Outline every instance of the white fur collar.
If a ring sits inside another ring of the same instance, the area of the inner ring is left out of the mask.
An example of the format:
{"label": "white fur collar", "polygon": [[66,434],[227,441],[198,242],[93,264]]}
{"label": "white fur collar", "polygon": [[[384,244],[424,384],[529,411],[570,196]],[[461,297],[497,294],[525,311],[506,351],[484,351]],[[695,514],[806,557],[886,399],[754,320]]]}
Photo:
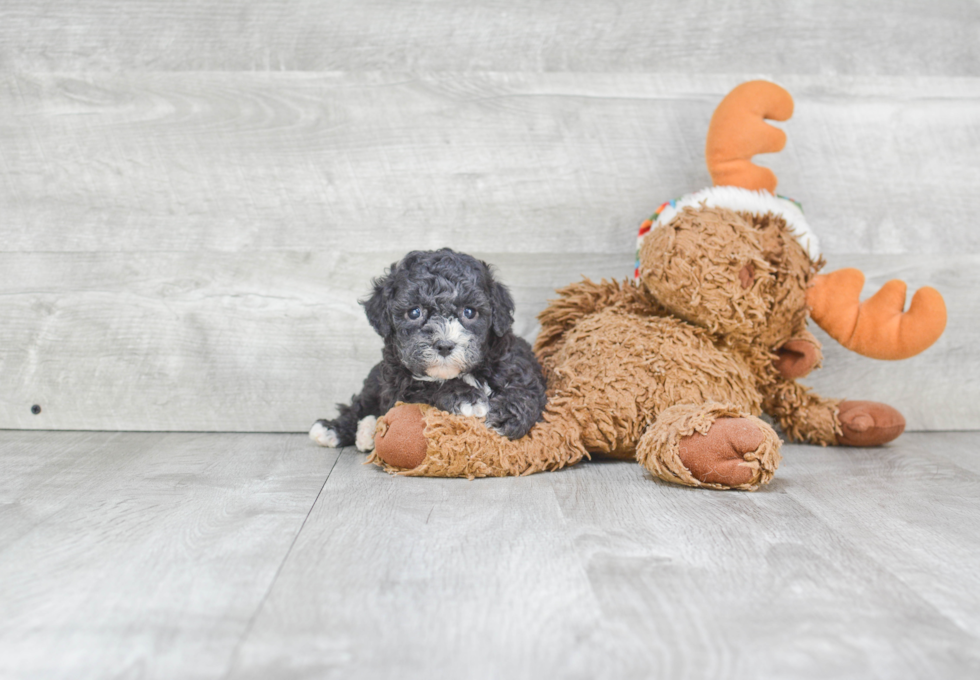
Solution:
{"label": "white fur collar", "polygon": [[683,208],[702,206],[727,208],[736,211],[757,214],[772,213],[783,217],[797,241],[803,246],[811,260],[816,261],[820,256],[819,241],[810,228],[798,204],[789,199],[779,196],[775,196],[764,190],[756,191],[730,186],[715,186],[693,193],[664,205],[651,229],[668,224]]}

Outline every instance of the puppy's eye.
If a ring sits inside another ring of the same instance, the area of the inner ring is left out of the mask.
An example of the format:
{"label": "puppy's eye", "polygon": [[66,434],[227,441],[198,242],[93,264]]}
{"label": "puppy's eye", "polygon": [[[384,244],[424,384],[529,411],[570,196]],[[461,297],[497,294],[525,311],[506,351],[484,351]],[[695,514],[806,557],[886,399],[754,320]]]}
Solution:
{"label": "puppy's eye", "polygon": [[416,320],[420,318],[422,314],[422,311],[420,307],[415,307],[410,310],[406,313],[406,317],[411,320]]}
{"label": "puppy's eye", "polygon": [[478,314],[476,310],[470,307],[465,307],[463,310],[463,316],[467,319],[472,319],[476,318]]}

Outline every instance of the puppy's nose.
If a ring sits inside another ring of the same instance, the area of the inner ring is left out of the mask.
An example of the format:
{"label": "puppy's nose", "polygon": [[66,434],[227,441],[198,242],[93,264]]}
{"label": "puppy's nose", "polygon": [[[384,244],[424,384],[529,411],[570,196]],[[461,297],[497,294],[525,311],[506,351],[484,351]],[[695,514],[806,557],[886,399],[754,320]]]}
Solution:
{"label": "puppy's nose", "polygon": [[434,347],[442,357],[448,356],[452,352],[455,347],[455,343],[451,341],[445,339],[441,339],[434,343]]}

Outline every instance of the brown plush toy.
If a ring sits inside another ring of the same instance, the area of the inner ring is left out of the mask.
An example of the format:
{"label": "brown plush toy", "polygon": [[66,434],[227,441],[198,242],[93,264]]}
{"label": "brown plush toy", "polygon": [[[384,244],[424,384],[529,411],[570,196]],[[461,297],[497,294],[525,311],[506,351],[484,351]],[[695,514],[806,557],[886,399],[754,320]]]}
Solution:
{"label": "brown plush toy", "polygon": [[372,461],[393,472],[421,476],[505,476],[559,469],[594,454],[636,460],[661,480],[705,488],[754,490],[771,479],[780,461],[780,441],[772,427],[757,417],[764,411],[777,421],[789,439],[827,445],[873,446],[893,440],[905,429],[903,416],[886,404],[823,398],[795,381],[821,364],[820,343],[805,329],[809,317],[850,350],[879,359],[902,359],[923,351],[943,333],[946,316],[942,297],[930,287],[919,290],[904,314],[905,283],[893,280],[863,304],[858,299],[864,278],[857,269],[817,275],[823,263],[815,239],[796,203],[774,195],[776,176],[750,163],[753,153],[781,150],[786,135],[762,121],[789,119],[794,105],[788,92],[770,82],[756,81],[737,86],[717,107],[707,136],[706,155],[715,186],[662,206],[642,230],[635,281],[593,283],[588,280],[566,287],[539,317],[542,329],[534,347],[548,377],[549,399],[544,419],[522,439],[511,441],[486,428],[479,418],[452,415],[427,406],[399,405],[380,420]]}

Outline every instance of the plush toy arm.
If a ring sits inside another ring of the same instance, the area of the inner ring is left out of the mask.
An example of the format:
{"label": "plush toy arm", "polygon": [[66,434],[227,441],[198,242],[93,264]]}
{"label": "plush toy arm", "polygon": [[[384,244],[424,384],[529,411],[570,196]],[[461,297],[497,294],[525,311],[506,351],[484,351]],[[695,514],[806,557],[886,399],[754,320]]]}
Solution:
{"label": "plush toy arm", "polygon": [[876,446],[894,440],[904,431],[905,421],[901,413],[889,405],[870,401],[855,401],[823,398],[808,388],[788,380],[773,384],[764,396],[763,407],[765,412],[777,419],[786,435],[793,441],[803,441],[824,445],[863,446]]}
{"label": "plush toy arm", "polygon": [[636,313],[650,315],[660,315],[664,311],[640,288],[628,281],[603,281],[596,283],[585,277],[582,281],[557,290],[559,298],[551,301],[548,307],[537,316],[541,327],[534,346],[535,353],[547,370],[548,359],[561,348],[565,334],[583,318],[611,306],[623,306]]}
{"label": "plush toy arm", "polygon": [[840,400],[823,398],[810,389],[790,380],[779,380],[764,390],[763,410],[772,417],[777,420],[786,436],[792,441],[802,441],[823,445],[836,445],[840,427],[836,416]]}
{"label": "plush toy arm", "polygon": [[456,416],[425,405],[400,404],[379,419],[374,452],[367,462],[375,463],[390,472],[413,476],[450,477],[493,477],[525,475],[548,470],[556,470],[576,463],[589,455],[581,443],[581,430],[567,410],[550,405],[544,415],[544,421],[537,423],[524,438],[510,440],[488,429],[483,421],[474,417]]}

